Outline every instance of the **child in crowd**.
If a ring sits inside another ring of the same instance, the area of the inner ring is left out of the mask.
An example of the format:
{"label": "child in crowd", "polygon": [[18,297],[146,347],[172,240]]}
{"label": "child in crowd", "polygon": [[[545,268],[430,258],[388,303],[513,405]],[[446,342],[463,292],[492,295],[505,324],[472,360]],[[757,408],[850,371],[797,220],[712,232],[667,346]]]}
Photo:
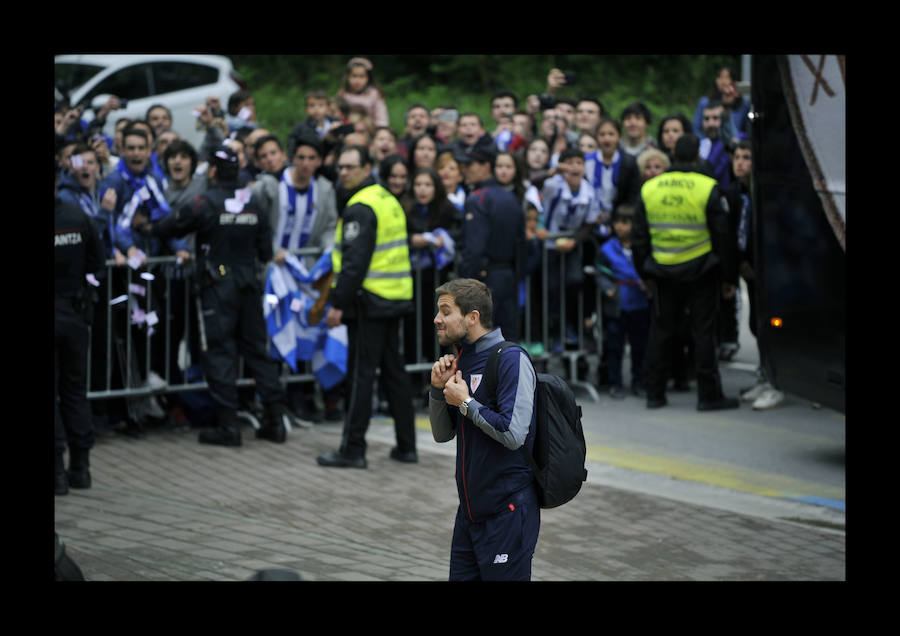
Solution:
{"label": "child in crowd", "polygon": [[597,267],[597,284],[600,290],[604,329],[603,345],[610,387],[610,396],[617,399],[623,398],[622,362],[626,338],[630,346],[631,360],[631,391],[636,396],[645,396],[643,364],[648,337],[650,320],[649,303],[643,282],[639,278],[634,266],[630,240],[634,206],[624,204],[615,209],[613,224],[615,236],[604,243],[598,252]]}
{"label": "child in crowd", "polygon": [[308,118],[302,123],[315,131],[319,138],[324,138],[328,131],[336,122],[340,122],[341,120],[329,114],[330,106],[330,101],[325,91],[319,90],[314,90],[307,93],[305,99],[305,111]]}
{"label": "child in crowd", "polygon": [[372,61],[362,57],[354,57],[348,63],[342,86],[338,91],[336,97],[344,100],[351,106],[361,106],[365,111],[375,127],[384,126],[389,126],[388,112],[383,94],[375,82]]}

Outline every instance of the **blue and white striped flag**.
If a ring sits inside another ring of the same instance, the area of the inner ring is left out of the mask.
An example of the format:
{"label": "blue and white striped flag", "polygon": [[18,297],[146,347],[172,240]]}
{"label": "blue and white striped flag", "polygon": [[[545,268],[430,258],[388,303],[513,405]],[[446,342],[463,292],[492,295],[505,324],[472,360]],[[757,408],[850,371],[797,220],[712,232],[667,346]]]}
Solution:
{"label": "blue and white striped flag", "polygon": [[309,325],[309,311],[321,294],[312,284],[331,270],[331,250],[324,252],[312,269],[307,269],[304,263],[296,255],[287,254],[285,265],[271,264],[267,277],[264,299],[264,312],[270,343],[270,353],[274,359],[286,362],[295,373],[298,369],[299,360],[313,361],[313,371],[323,388],[330,388],[339,382],[346,373],[347,339],[345,326],[329,329],[323,319],[316,325]]}

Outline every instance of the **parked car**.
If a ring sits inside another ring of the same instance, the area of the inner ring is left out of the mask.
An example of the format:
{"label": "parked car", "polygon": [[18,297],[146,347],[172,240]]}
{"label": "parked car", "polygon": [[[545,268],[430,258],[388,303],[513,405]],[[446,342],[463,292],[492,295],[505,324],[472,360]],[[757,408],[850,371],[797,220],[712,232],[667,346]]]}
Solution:
{"label": "parked car", "polygon": [[247,86],[227,57],[210,55],[145,54],[95,55],[90,53],[55,56],[55,88],[69,99],[71,105],[81,104],[85,107],[84,119],[92,119],[96,111],[112,96],[127,100],[126,106],[109,114],[103,131],[112,138],[116,121],[122,118],[144,119],[151,105],[162,104],[172,112],[172,129],[198,149],[205,133],[197,130],[193,111],[196,106],[203,105],[208,96],[218,97],[223,109],[227,109],[229,95]]}

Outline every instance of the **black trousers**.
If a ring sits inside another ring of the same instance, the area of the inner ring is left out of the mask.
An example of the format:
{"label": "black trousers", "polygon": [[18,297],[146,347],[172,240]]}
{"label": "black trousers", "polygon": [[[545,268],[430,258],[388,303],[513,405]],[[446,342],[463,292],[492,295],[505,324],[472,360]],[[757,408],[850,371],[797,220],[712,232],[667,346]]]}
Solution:
{"label": "black trousers", "polygon": [[88,326],[82,314],[76,311],[70,301],[57,300],[55,311],[55,393],[56,397],[55,420],[55,448],[57,452],[63,452],[67,445],[71,448],[90,449],[94,443],[91,408],[87,397],[88,381],[87,375],[88,341]]}
{"label": "black trousers", "polygon": [[347,390],[344,428],[340,452],[346,456],[355,457],[365,456],[366,448],[365,436],[371,419],[376,368],[380,370],[380,386],[387,399],[391,415],[394,421],[397,445],[401,452],[416,450],[415,415],[409,378],[404,368],[404,362],[400,352],[400,334],[401,317],[377,318],[362,316],[346,321],[348,332]]}
{"label": "black trousers", "polygon": [[502,267],[487,272],[484,282],[491,292],[493,308],[493,321],[494,327],[500,327],[502,335],[508,340],[519,340],[519,332],[518,280],[516,280],[515,269],[511,267]]}
{"label": "black trousers", "polygon": [[720,294],[720,283],[716,270],[710,270],[696,280],[689,282],[661,279],[656,280],[656,293],[652,301],[653,317],[651,321],[647,347],[646,386],[648,398],[661,398],[665,393],[665,387],[670,374],[672,359],[671,353],[679,322],[686,306],[690,317],[691,338],[694,344],[695,368],[699,401],[715,401],[723,396],[717,360],[717,316]]}
{"label": "black trousers", "polygon": [[210,394],[217,405],[229,409],[238,409],[240,401],[236,382],[238,378],[238,355],[242,357],[247,370],[255,381],[255,388],[265,405],[286,401],[285,389],[279,377],[279,365],[267,351],[267,331],[262,309],[262,294],[258,285],[252,285],[239,288],[233,279],[226,278],[202,290],[202,308],[208,349],[203,357],[204,374],[209,387]]}

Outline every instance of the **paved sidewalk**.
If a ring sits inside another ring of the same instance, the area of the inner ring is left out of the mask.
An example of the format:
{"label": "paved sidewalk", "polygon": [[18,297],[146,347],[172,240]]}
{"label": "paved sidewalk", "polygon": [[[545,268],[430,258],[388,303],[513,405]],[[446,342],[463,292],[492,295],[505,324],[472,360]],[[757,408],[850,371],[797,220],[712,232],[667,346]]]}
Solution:
{"label": "paved sidewalk", "polygon": [[[338,447],[341,426],[325,423],[309,430],[295,430],[283,446],[256,440],[248,427],[242,448],[222,448],[197,444],[195,431],[155,430],[138,440],[119,435],[100,439],[92,454],[93,488],[55,498],[55,526],[68,551],[90,581],[243,581],[265,568],[292,569],[306,581],[446,581],[451,533],[457,502],[454,479],[455,443],[439,445],[433,441],[421,412],[417,421],[420,463],[403,465],[388,458],[392,426],[383,418],[372,420],[367,470],[326,468],[316,465],[316,454]],[[533,581],[654,581],[845,580],[845,534],[821,528],[731,512],[588,482],[575,500],[558,509],[543,511],[541,532],[533,566]]]}

